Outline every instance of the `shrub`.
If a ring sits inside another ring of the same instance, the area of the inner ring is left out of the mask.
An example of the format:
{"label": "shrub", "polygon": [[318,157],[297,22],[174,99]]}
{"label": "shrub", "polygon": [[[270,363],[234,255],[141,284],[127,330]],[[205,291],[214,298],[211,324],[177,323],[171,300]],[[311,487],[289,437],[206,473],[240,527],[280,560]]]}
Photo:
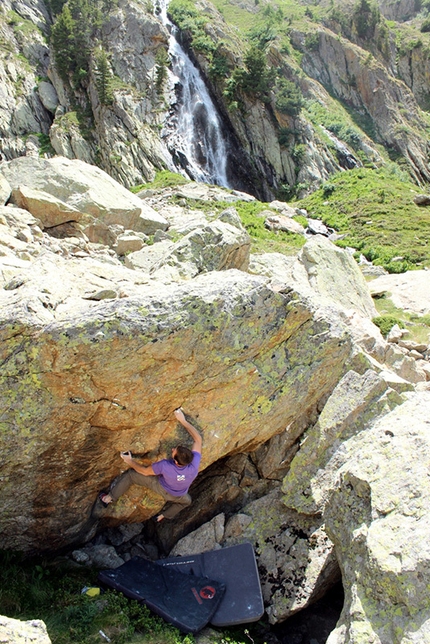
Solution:
{"label": "shrub", "polygon": [[297,116],[301,111],[303,104],[303,99],[300,88],[295,83],[284,78],[278,78],[276,85],[276,98],[275,102],[276,108],[282,113],[291,116]]}
{"label": "shrub", "polygon": [[269,42],[274,40],[277,36],[278,32],[276,26],[268,23],[263,23],[262,25],[258,25],[252,28],[248,33],[248,39],[256,45],[264,48]]}
{"label": "shrub", "polygon": [[227,57],[218,51],[216,51],[213,56],[209,71],[211,78],[216,78],[223,79],[228,77],[230,73],[230,70]]}
{"label": "shrub", "polygon": [[305,45],[306,49],[313,50],[317,50],[319,47],[319,34],[318,32],[314,32],[312,33],[308,33],[306,36],[305,41]]}
{"label": "shrub", "polygon": [[380,329],[382,336],[386,337],[391,330],[396,324],[399,328],[404,329],[405,327],[404,323],[399,319],[394,316],[390,315],[384,315],[373,318],[373,323]]}
{"label": "shrub", "polygon": [[292,158],[296,166],[296,167],[300,167],[302,165],[306,152],[306,145],[304,144],[296,144],[293,149],[291,155]]}
{"label": "shrub", "polygon": [[429,32],[430,32],[430,15],[423,20],[420,30],[424,33]]}
{"label": "shrub", "polygon": [[236,99],[236,93],[238,90],[261,99],[268,102],[268,96],[273,83],[273,71],[268,67],[265,52],[253,45],[248,50],[244,59],[244,68],[236,68],[228,82],[224,93],[228,100],[232,101]]}
{"label": "shrub", "polygon": [[278,141],[281,147],[287,147],[290,141],[291,137],[293,133],[291,129],[286,127],[282,127],[279,129],[278,136]]}
{"label": "shrub", "polygon": [[162,47],[157,50],[156,57],[156,78],[155,83],[157,94],[161,95],[162,94],[165,81],[167,78],[167,67],[169,63],[169,57],[167,51]]}
{"label": "shrub", "polygon": [[138,185],[130,188],[131,193],[137,193],[147,188],[161,189],[171,187],[182,185],[189,182],[189,180],[179,174],[171,172],[167,170],[157,171],[154,181]]}
{"label": "shrub", "polygon": [[336,189],[336,185],[332,183],[327,182],[323,184],[322,183],[321,189],[322,187],[323,194],[325,198],[329,197]]}
{"label": "shrub", "polygon": [[353,16],[352,20],[358,35],[361,38],[369,38],[373,37],[376,25],[380,22],[380,12],[378,7],[369,0],[358,0],[354,8]]}

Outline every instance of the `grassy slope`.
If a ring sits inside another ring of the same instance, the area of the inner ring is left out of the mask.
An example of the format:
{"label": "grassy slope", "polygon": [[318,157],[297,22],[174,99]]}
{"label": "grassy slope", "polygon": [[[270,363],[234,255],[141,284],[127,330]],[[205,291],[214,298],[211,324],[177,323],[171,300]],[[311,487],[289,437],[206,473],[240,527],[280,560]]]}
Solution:
{"label": "grassy slope", "polygon": [[311,217],[321,219],[327,224],[347,236],[338,244],[355,248],[376,264],[382,265],[391,272],[399,272],[416,267],[430,267],[430,208],[417,206],[413,201],[414,196],[420,192],[419,188],[409,180],[405,174],[398,172],[395,165],[377,170],[363,168],[337,174],[319,190],[295,204],[306,209]]}

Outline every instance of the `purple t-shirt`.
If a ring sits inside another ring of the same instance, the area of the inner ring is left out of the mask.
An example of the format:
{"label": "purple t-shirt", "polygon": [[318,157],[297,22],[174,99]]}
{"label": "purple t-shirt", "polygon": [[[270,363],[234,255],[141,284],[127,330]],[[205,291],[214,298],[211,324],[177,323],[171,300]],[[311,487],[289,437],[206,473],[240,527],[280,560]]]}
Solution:
{"label": "purple t-shirt", "polygon": [[190,464],[183,466],[179,466],[171,459],[164,459],[152,464],[152,469],[157,476],[162,487],[169,493],[174,496],[181,496],[187,493],[192,482],[197,476],[201,458],[201,454],[193,450],[193,459]]}

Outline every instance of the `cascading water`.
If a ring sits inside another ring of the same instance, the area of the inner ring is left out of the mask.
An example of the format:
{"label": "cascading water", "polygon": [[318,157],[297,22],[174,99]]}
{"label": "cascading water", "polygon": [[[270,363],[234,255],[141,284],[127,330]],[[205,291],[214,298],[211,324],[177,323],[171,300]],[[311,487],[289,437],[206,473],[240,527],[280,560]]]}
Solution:
{"label": "cascading water", "polygon": [[186,175],[195,181],[229,187],[226,171],[227,159],[226,143],[223,136],[220,118],[199,71],[177,40],[178,30],[167,17],[167,0],[163,0],[160,6],[160,19],[170,32],[169,52],[172,63],[170,81],[177,97],[180,92],[178,100],[174,107],[174,112],[162,134],[176,171]]}

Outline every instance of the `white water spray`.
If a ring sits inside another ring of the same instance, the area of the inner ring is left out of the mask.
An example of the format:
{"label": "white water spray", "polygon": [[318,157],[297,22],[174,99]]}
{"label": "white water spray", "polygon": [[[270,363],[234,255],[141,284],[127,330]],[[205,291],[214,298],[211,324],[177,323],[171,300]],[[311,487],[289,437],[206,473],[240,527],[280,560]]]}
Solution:
{"label": "white water spray", "polygon": [[226,171],[227,159],[226,143],[223,137],[220,118],[198,69],[192,62],[176,38],[178,30],[167,18],[167,0],[163,0],[159,17],[170,32],[169,53],[172,63],[172,72],[169,78],[173,88],[180,90],[180,97],[174,113],[162,134],[176,170],[196,181],[229,187]]}

